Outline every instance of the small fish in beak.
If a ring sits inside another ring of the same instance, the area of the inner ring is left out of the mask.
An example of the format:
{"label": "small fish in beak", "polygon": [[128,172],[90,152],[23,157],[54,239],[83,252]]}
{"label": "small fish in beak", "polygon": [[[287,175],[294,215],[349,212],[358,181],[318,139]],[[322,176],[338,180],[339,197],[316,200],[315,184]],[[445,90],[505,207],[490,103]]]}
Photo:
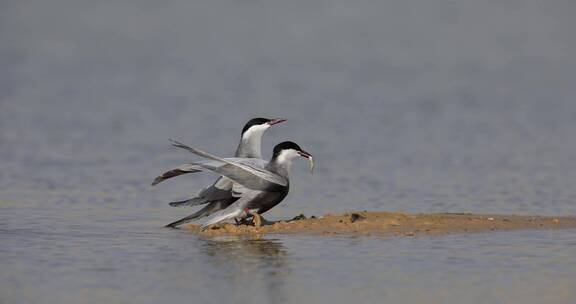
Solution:
{"label": "small fish in beak", "polygon": [[300,156],[304,157],[308,159],[310,164],[310,170],[311,174],[313,174],[315,165],[314,162],[313,158],[311,154],[303,150],[301,151],[299,151]]}

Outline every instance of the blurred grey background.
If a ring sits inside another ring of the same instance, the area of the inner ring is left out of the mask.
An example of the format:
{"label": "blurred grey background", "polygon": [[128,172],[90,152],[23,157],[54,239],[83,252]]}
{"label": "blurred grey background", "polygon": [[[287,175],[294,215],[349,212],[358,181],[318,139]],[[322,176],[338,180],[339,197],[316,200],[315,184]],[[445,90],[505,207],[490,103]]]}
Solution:
{"label": "blurred grey background", "polygon": [[253,116],[287,117],[289,122],[269,132],[263,148],[267,156],[276,142],[291,138],[315,154],[319,163],[318,177],[307,176],[297,164],[290,208],[312,212],[337,211],[343,209],[386,209],[412,211],[474,211],[528,213],[574,213],[576,142],[576,40],[573,1],[507,1],[501,2],[456,1],[176,1],[3,1],[0,10],[0,186],[18,199],[21,192],[49,190],[83,192],[82,203],[96,192],[103,192],[119,204],[136,198],[140,203],[164,207],[163,201],[188,197],[204,182],[202,177],[180,177],[150,195],[146,186],[159,171],[189,160],[191,156],[171,148],[166,140],[172,137],[220,155],[231,155],[243,124]]}

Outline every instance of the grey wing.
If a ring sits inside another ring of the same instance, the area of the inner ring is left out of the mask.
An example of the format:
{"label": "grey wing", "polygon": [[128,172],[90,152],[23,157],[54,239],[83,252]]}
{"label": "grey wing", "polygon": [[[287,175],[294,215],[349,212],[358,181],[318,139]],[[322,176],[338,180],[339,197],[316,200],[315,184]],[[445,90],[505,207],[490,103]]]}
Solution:
{"label": "grey wing", "polygon": [[154,186],[170,178],[178,176],[185,174],[198,172],[202,171],[202,167],[192,163],[187,163],[189,164],[184,164],[177,167],[173,169],[167,171],[155,178],[151,185]]}
{"label": "grey wing", "polygon": [[286,187],[289,183],[286,179],[263,168],[246,162],[238,162],[218,157],[194,148],[189,147],[179,142],[173,141],[174,146],[187,150],[192,153],[212,160],[213,161],[201,162],[197,162],[198,165],[208,170],[215,172],[228,178],[250,189],[268,191],[278,188],[279,189]]}
{"label": "grey wing", "polygon": [[[262,159],[248,158],[226,158],[226,160],[243,164],[253,168],[264,169],[268,163],[268,161]],[[252,190],[236,182],[232,182],[231,187],[231,192],[234,197],[240,197],[243,193],[247,191]]]}
{"label": "grey wing", "polygon": [[[185,174],[192,173],[200,172],[204,169],[196,163],[187,163],[167,171],[155,178],[151,185],[154,186],[168,179]],[[250,158],[224,158],[234,162],[239,162],[251,166],[257,167],[264,168],[268,162],[264,160],[260,159]]]}
{"label": "grey wing", "polygon": [[[250,190],[242,185],[234,182],[228,178],[221,176],[214,185],[205,188],[198,193],[198,198],[202,198],[208,200],[216,200],[227,199],[233,197],[241,197],[244,192]],[[251,166],[263,168],[268,164],[268,161],[252,158],[224,158],[227,160],[237,162]],[[207,161],[209,165],[216,166],[220,164],[220,162],[212,161]],[[193,164],[201,168],[202,168],[199,164]]]}
{"label": "grey wing", "polygon": [[[233,161],[248,165],[254,167],[261,168],[265,168],[265,167],[268,163],[269,162],[261,159],[249,158],[232,158],[228,159],[227,157],[227,160]],[[231,193],[233,197],[241,197],[246,191],[250,191],[252,189],[247,188],[239,183],[233,182],[231,184]]]}
{"label": "grey wing", "polygon": [[200,218],[209,216],[214,213],[218,211],[226,208],[230,203],[225,200],[221,201],[217,201],[211,202],[207,205],[198,211],[190,215],[169,224],[164,227],[169,227],[176,228],[176,227],[186,223],[200,219]]}
{"label": "grey wing", "polygon": [[196,197],[182,201],[173,202],[169,203],[171,207],[193,206],[200,205],[213,202],[213,201],[228,200],[233,199],[235,196],[232,195],[232,188],[233,182],[225,177],[219,177],[213,185],[204,188],[198,193]]}
{"label": "grey wing", "polygon": [[[239,197],[247,188],[240,185],[225,177],[222,176],[217,179],[215,183],[210,186],[204,188],[193,198],[180,201],[170,202],[169,205],[173,207],[194,206],[210,203],[214,201],[224,200],[228,200]],[[262,159],[242,158],[225,158],[228,160],[247,164],[253,166],[264,168],[268,162]],[[181,170],[198,170],[190,172],[198,172],[205,169],[196,163],[190,163],[181,166],[176,169]],[[223,163],[220,162],[206,160],[208,161],[198,162],[204,165],[218,166]],[[236,191],[232,193],[233,185],[235,185]],[[166,175],[164,174],[156,179],[157,180]],[[185,172],[180,174],[191,173],[189,172]]]}
{"label": "grey wing", "polygon": [[197,196],[204,198],[208,200],[217,200],[224,199],[232,197],[231,192],[233,186],[233,182],[229,179],[225,177],[220,177],[212,186],[204,188],[199,192]]}
{"label": "grey wing", "polygon": [[248,166],[257,168],[264,169],[268,163],[268,161],[262,159],[252,158],[225,158],[225,160],[237,163],[240,163]]}
{"label": "grey wing", "polygon": [[246,191],[250,191],[251,190],[247,188],[240,184],[236,183],[232,183],[231,195],[234,197],[242,197],[242,196]]}

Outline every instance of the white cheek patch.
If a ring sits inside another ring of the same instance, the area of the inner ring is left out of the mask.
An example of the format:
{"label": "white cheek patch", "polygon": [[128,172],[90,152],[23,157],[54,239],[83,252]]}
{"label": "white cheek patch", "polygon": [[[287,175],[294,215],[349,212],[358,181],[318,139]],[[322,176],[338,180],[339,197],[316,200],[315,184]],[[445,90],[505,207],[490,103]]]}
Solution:
{"label": "white cheek patch", "polygon": [[277,157],[277,161],[280,163],[286,163],[292,161],[292,159],[300,155],[298,153],[296,150],[292,149],[287,149],[289,150],[284,150],[280,152],[279,156]]}
{"label": "white cheek patch", "polygon": [[248,139],[255,136],[262,136],[265,131],[271,126],[267,124],[262,124],[264,125],[255,125],[251,127],[247,130],[244,133],[242,137],[246,139]]}

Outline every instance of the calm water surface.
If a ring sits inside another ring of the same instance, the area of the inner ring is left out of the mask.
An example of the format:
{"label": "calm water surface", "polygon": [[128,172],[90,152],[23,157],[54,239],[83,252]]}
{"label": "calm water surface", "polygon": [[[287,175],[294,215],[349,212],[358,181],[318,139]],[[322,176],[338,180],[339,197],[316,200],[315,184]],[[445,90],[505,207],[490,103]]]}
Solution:
{"label": "calm water surface", "polygon": [[187,198],[215,177],[209,174],[180,177],[150,190],[149,184],[158,172],[192,159],[190,155],[169,146],[167,138],[174,138],[223,156],[232,154],[244,121],[259,115],[285,117],[289,123],[271,129],[264,139],[265,156],[276,142],[291,138],[313,153],[318,161],[317,175],[308,175],[306,162],[294,162],[291,192],[286,200],[266,216],[273,219],[351,210],[384,210],[414,212],[471,212],[556,215],[576,215],[576,18],[576,4],[566,0],[493,2],[433,0],[289,1],[166,1],[8,0],[0,2],[0,303],[337,303],[576,303],[576,236],[574,231],[526,231],[410,238],[269,236],[261,240],[207,239],[160,227],[190,213],[192,209],[170,208],[166,202]]}

